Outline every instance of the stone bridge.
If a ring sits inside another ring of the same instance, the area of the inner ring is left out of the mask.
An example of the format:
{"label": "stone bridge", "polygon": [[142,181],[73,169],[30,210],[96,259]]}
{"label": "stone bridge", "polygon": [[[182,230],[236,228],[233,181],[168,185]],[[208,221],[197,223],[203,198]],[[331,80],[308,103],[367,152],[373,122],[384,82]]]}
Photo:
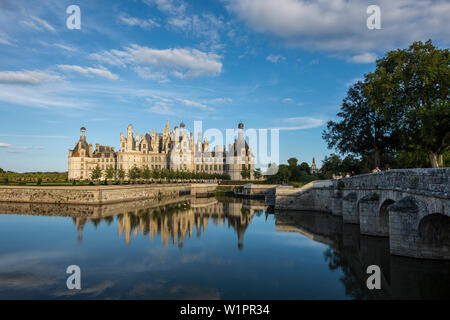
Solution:
{"label": "stone bridge", "polygon": [[298,191],[290,190],[277,191],[275,208],[282,209],[309,210],[325,211],[342,217],[344,223],[359,224],[361,234],[374,236],[389,237],[390,250],[391,254],[418,258],[450,260],[450,186],[449,182],[450,168],[441,169],[404,169],[392,170],[376,173],[360,175],[311,186]]}

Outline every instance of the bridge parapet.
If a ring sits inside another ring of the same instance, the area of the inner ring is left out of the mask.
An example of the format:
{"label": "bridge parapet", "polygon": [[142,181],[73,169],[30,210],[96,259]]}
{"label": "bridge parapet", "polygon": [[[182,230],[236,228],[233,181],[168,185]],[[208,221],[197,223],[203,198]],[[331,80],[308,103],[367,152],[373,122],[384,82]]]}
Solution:
{"label": "bridge parapet", "polygon": [[[450,172],[450,168],[426,168],[424,169],[396,169],[384,171],[376,173],[365,174],[341,179],[345,186],[344,189],[383,189],[411,191],[417,191],[431,193],[437,193],[447,197],[450,193],[450,185],[449,180]],[[339,186],[336,179],[333,183],[336,189]]]}

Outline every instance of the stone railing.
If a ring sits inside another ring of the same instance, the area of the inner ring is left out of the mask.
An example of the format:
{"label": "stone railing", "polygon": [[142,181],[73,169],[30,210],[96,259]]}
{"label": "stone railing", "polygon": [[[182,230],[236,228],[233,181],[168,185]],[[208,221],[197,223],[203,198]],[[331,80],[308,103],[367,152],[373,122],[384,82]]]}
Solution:
{"label": "stone railing", "polygon": [[403,190],[412,190],[424,192],[429,192],[443,194],[450,194],[450,183],[449,179],[450,173],[450,168],[440,168],[436,169],[432,168],[427,168],[425,169],[396,169],[367,174],[360,175],[333,181],[335,188],[338,186],[338,181],[342,181],[345,185],[344,189],[380,189]]}

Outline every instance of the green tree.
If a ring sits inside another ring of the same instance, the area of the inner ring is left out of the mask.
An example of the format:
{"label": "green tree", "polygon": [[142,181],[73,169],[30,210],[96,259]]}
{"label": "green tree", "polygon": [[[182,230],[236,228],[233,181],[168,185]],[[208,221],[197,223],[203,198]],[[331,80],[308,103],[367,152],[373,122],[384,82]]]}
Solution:
{"label": "green tree", "polygon": [[362,161],[361,161],[354,156],[352,155],[348,155],[342,160],[341,164],[341,168],[343,173],[356,174],[361,174],[363,170],[363,166]]}
{"label": "green tree", "polygon": [[140,178],[141,176],[141,170],[135,166],[133,166],[128,172],[128,177],[129,179],[134,181]]}
{"label": "green tree", "polygon": [[126,175],[126,173],[124,169],[122,168],[121,167],[118,171],[118,177],[122,182],[125,179]]}
{"label": "green tree", "polygon": [[413,152],[423,150],[428,154],[432,167],[440,167],[444,165],[443,155],[449,149],[450,141],[450,112],[449,95],[450,73],[449,68],[450,58],[449,49],[437,49],[430,40],[424,43],[420,41],[414,43],[407,49],[401,49],[389,52],[377,62],[375,71],[366,75],[366,94],[370,99],[371,105],[384,114],[393,122],[398,123],[400,129],[402,141],[402,150]]}
{"label": "green tree", "polygon": [[115,176],[115,170],[113,166],[111,165],[107,166],[107,167],[105,171],[105,175],[106,181],[109,179],[113,179]]}
{"label": "green tree", "polygon": [[95,181],[96,180],[100,179],[102,176],[102,168],[101,170],[100,165],[97,164],[95,168],[93,170],[91,174],[91,179]]}
{"label": "green tree", "polygon": [[304,162],[302,162],[299,166],[299,168],[300,170],[309,174],[310,172],[310,167],[308,163]]}
{"label": "green tree", "polygon": [[255,179],[260,179],[262,175],[261,170],[261,168],[256,168],[254,171],[254,175]]}
{"label": "green tree", "polygon": [[152,173],[149,167],[147,165],[143,168],[142,173],[142,178],[146,180],[148,180],[152,177]]}
{"label": "green tree", "polygon": [[332,173],[337,174],[342,172],[342,162],[341,158],[337,155],[336,154],[332,154],[329,156],[325,156],[321,169],[322,172],[327,173]]}
{"label": "green tree", "polygon": [[289,166],[292,167],[296,167],[298,164],[298,159],[293,157],[291,159],[290,157],[287,161]]}
{"label": "green tree", "polygon": [[369,100],[365,95],[365,84],[359,81],[351,87],[350,87],[342,103],[341,110],[337,115],[340,119],[339,121],[329,121],[327,124],[327,129],[323,131],[322,137],[328,142],[328,148],[335,148],[343,154],[349,153],[360,156],[369,156],[373,157],[375,166],[381,166],[381,161],[383,154],[391,151],[398,147],[398,128],[392,121],[388,121],[384,114],[379,110],[370,105]]}
{"label": "green tree", "polygon": [[152,171],[152,175],[154,179],[159,179],[161,177],[161,173],[159,169],[157,168],[156,168]]}
{"label": "green tree", "polygon": [[246,165],[243,165],[243,167],[241,171],[241,177],[244,179],[249,179],[251,176],[250,170],[248,169]]}

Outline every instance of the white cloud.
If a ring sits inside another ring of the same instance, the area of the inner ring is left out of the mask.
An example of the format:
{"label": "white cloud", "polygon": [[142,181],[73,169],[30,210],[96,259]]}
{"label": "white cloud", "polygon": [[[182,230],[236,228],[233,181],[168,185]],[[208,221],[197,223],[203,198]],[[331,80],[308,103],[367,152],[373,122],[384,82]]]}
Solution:
{"label": "white cloud", "polygon": [[54,33],[56,32],[56,29],[52,26],[45,20],[35,16],[30,16],[29,15],[28,20],[24,20],[20,21],[20,23],[28,27],[37,31],[44,31],[46,30],[51,32]]}
{"label": "white cloud", "polygon": [[[43,83],[39,86],[21,86],[6,84],[0,84],[0,101],[7,103],[28,107],[57,110],[55,109],[83,109],[88,107],[92,107],[92,103],[85,101],[79,99],[79,93],[74,97],[70,97],[69,95],[72,89],[70,85],[62,82],[50,82],[46,83]],[[67,115],[66,110],[64,115]]]}
{"label": "white cloud", "polygon": [[168,19],[168,25],[172,27],[180,30],[189,35],[199,38],[203,38],[210,44],[217,44],[220,40],[220,32],[225,29],[225,25],[222,18],[217,17],[211,14],[205,13],[201,15],[183,16],[178,15]]}
{"label": "white cloud", "polygon": [[381,7],[381,30],[369,30],[366,25],[367,16],[366,11],[368,4],[366,0],[355,0],[351,1],[339,0],[330,1],[326,0],[311,1],[307,0],[227,0],[227,8],[252,29],[258,32],[269,34],[284,41],[288,45],[330,51],[344,56],[382,51],[408,45],[417,40],[426,40],[430,38],[448,44],[450,37],[450,21],[447,16],[450,11],[450,3],[446,0],[427,1],[419,0],[380,0],[376,3]]}
{"label": "white cloud", "polygon": [[89,55],[90,58],[101,62],[116,66],[125,67],[126,65],[123,60],[124,56],[127,55],[123,52],[118,50],[111,50],[109,51],[102,51],[97,53],[93,53]]}
{"label": "white cloud", "polygon": [[203,100],[204,103],[217,104],[231,103],[232,101],[232,99],[231,98],[227,98],[219,97],[220,98],[215,98],[207,100]]}
{"label": "white cloud", "polygon": [[284,124],[283,125],[278,127],[279,130],[301,130],[314,128],[322,126],[325,122],[324,120],[316,118],[308,117],[294,117],[290,118],[283,119],[280,121]]}
{"label": "white cloud", "polygon": [[356,63],[370,63],[375,62],[377,57],[375,54],[371,53],[364,53],[362,54],[353,56],[348,59],[348,61]]}
{"label": "white cloud", "polygon": [[295,101],[291,98],[285,98],[281,100],[283,101],[281,102],[286,103],[291,103]]}
{"label": "white cloud", "polygon": [[134,44],[122,51],[118,50],[105,51],[97,53],[91,54],[90,57],[102,62],[109,63],[116,65],[122,65],[131,64],[135,66],[146,67],[154,71],[166,73],[181,79],[188,78],[192,78],[206,76],[214,76],[222,72],[222,64],[220,60],[222,57],[214,53],[206,53],[196,49],[183,48],[155,49]]}
{"label": "white cloud", "polygon": [[83,75],[87,76],[94,75],[109,79],[110,80],[117,80],[118,76],[112,73],[108,70],[105,68],[101,68],[83,67],[75,65],[58,65],[59,68],[66,72],[76,72]]}
{"label": "white cloud", "polygon": [[7,45],[12,45],[12,44],[9,38],[6,34],[2,33],[0,33],[0,44]]}
{"label": "white cloud", "polygon": [[0,83],[7,84],[20,84],[37,85],[48,81],[61,79],[61,77],[52,73],[47,72],[43,71],[37,71],[25,70],[23,71],[0,71]]}
{"label": "white cloud", "polygon": [[135,17],[131,17],[119,16],[119,19],[121,22],[130,26],[138,26],[142,28],[159,27],[160,27],[160,24],[155,21],[154,20],[149,18],[147,19],[142,19]]}
{"label": "white cloud", "polygon": [[212,110],[211,108],[201,103],[195,101],[184,99],[182,99],[181,102],[186,106],[197,108],[204,110]]}
{"label": "white cloud", "polygon": [[266,60],[274,63],[277,63],[286,59],[284,56],[278,55],[270,55],[266,57]]}
{"label": "white cloud", "polygon": [[153,105],[150,107],[149,112],[158,114],[163,115],[173,115],[175,114],[174,110],[172,110],[171,100],[163,98],[157,97],[156,96],[152,98],[159,100],[160,101],[154,101],[151,99],[147,98],[146,101]]}
{"label": "white cloud", "polygon": [[3,148],[9,148],[13,146],[10,144],[5,143],[1,142],[0,143],[0,147]]}
{"label": "white cloud", "polygon": [[58,43],[55,43],[54,46],[58,47],[67,51],[73,52],[76,51],[76,48],[66,45]]}
{"label": "white cloud", "polygon": [[184,1],[176,0],[144,0],[145,3],[149,5],[156,6],[159,10],[170,14],[177,15],[184,14],[184,13],[186,9],[186,5]]}
{"label": "white cloud", "polygon": [[[9,143],[0,142],[0,148],[4,148],[9,150],[11,151],[15,151],[13,150],[16,149],[26,149],[24,150],[32,149],[32,147],[30,146],[19,146],[8,144]],[[14,149],[12,150],[9,149]]]}

